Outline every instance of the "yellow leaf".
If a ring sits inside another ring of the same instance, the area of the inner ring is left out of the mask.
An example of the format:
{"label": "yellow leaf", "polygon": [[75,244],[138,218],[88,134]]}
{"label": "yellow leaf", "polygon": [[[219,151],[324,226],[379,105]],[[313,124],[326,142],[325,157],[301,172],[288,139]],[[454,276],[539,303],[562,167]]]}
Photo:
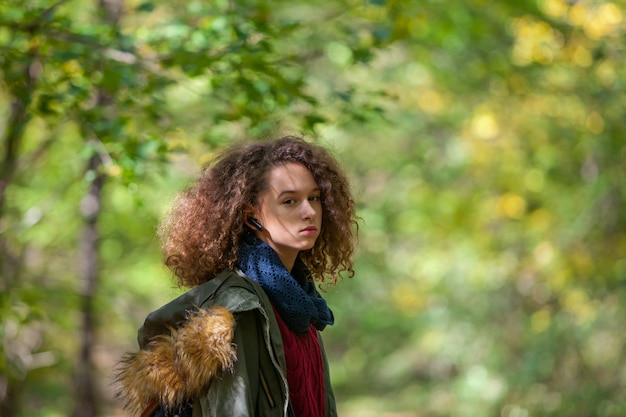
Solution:
{"label": "yellow leaf", "polygon": [[526,211],[526,202],[524,198],[516,194],[512,193],[506,193],[498,198],[497,205],[499,213],[504,216],[514,219],[518,219],[522,218]]}
{"label": "yellow leaf", "polygon": [[550,326],[551,322],[551,312],[545,308],[534,313],[531,317],[531,326],[532,330],[536,333],[540,333],[546,330]]}

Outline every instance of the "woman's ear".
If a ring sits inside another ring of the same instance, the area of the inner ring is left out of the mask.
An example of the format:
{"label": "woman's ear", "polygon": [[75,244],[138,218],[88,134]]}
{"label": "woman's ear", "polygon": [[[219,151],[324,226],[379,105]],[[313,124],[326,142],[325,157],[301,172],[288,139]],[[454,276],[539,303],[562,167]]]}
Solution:
{"label": "woman's ear", "polygon": [[264,229],[260,222],[255,218],[251,216],[247,216],[246,220],[246,224],[252,227],[261,232],[261,231],[265,230]]}
{"label": "woman's ear", "polygon": [[257,217],[256,210],[251,205],[247,205],[244,211],[244,218],[245,216],[244,223],[252,229],[255,229],[259,231],[263,231],[264,229]]}

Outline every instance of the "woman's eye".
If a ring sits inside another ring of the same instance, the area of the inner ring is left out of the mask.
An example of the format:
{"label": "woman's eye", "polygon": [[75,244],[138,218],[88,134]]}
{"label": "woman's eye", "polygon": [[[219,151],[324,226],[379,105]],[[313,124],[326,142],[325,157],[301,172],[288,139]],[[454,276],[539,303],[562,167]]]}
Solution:
{"label": "woman's eye", "polygon": [[294,203],[296,201],[293,199],[287,199],[283,201],[283,204],[290,205]]}
{"label": "woman's eye", "polygon": [[310,198],[309,196],[309,201],[313,202],[320,201],[321,199],[321,197],[319,196],[311,196]]}

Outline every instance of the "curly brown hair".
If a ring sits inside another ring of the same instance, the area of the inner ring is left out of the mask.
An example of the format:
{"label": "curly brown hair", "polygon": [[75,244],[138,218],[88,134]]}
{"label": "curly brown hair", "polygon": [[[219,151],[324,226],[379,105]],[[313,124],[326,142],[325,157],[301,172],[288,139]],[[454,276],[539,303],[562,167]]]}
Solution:
{"label": "curly brown hair", "polygon": [[278,139],[234,146],[222,153],[211,163],[204,166],[197,181],[179,194],[169,215],[164,218],[159,231],[165,263],[176,275],[179,286],[192,287],[206,282],[223,270],[236,267],[238,257],[239,242],[247,231],[244,221],[247,210],[257,205],[259,195],[267,189],[269,172],[275,167],[288,163],[299,163],[308,169],[320,188],[323,214],[323,221],[319,236],[311,250],[300,251],[300,256],[316,281],[335,284],[341,272],[347,272],[350,278],[354,275],[352,256],[354,252],[358,226],[356,221],[355,206],[347,177],[341,169],[334,157],[322,147],[293,136],[286,136]]}

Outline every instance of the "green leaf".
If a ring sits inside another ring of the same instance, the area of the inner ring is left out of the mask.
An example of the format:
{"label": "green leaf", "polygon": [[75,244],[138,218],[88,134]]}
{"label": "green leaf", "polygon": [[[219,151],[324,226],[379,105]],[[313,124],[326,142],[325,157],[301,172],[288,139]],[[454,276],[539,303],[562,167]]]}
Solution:
{"label": "green leaf", "polygon": [[140,12],[152,12],[155,10],[155,6],[153,2],[142,2],[142,3],[135,7],[135,11]]}

